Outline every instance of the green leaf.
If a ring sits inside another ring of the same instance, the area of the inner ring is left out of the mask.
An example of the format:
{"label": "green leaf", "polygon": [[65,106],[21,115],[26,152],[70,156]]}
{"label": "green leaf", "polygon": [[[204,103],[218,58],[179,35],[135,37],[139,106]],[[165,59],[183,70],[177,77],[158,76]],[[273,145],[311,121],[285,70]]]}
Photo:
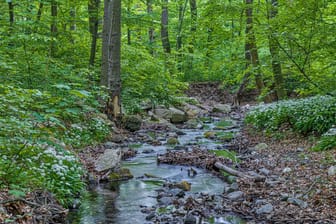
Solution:
{"label": "green leaf", "polygon": [[52,85],[52,86],[57,88],[60,89],[70,90],[72,88],[68,85],[62,84],[54,84],[56,85]]}
{"label": "green leaf", "polygon": [[70,93],[81,98],[87,98],[91,96],[91,93],[85,90],[71,90]]}
{"label": "green leaf", "polygon": [[14,190],[10,190],[8,191],[10,195],[12,195],[17,198],[21,198],[25,196],[26,194],[24,191],[16,189],[12,189]]}

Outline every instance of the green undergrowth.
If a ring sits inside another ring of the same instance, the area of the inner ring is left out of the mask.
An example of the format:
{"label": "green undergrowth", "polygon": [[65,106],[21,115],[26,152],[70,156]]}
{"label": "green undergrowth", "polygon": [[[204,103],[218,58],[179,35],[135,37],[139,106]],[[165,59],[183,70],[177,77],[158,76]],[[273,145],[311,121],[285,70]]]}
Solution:
{"label": "green undergrowth", "polygon": [[0,84],[0,180],[0,188],[14,189],[18,192],[24,192],[39,188],[45,189],[55,194],[58,200],[65,206],[85,187],[81,179],[84,172],[78,159],[73,153],[73,149],[100,142],[106,138],[110,133],[111,128],[106,121],[105,117],[97,109],[99,105],[95,97],[96,91],[89,92],[70,85],[54,85],[48,92],[35,89],[23,89],[12,86]]}
{"label": "green undergrowth", "polygon": [[332,132],[333,128],[332,128],[336,123],[336,98],[331,96],[315,96],[310,98],[282,101],[264,105],[264,104],[257,106],[250,111],[245,118],[245,122],[260,130],[262,130],[273,136],[280,132],[293,131],[294,133],[298,133],[305,136],[318,136],[320,139],[314,149],[320,151],[330,149],[334,149],[336,145],[335,141],[336,131]]}

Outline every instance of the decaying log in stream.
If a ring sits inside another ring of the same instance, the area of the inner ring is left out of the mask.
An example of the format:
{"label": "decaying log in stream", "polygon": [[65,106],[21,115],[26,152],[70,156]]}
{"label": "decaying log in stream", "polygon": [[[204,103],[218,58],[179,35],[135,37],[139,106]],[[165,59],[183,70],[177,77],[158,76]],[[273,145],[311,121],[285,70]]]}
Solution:
{"label": "decaying log in stream", "polygon": [[224,165],[225,164],[219,163],[221,162],[216,162],[215,165],[215,167],[224,171],[232,175],[243,178],[250,179],[256,182],[262,182],[266,180],[266,177],[258,174],[250,175],[236,170]]}

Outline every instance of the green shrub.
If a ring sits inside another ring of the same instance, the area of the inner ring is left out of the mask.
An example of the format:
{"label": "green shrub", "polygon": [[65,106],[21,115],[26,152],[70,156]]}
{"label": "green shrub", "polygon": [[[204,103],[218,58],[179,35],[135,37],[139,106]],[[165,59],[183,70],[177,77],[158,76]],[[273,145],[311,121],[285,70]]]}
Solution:
{"label": "green shrub", "polygon": [[331,128],[329,131],[322,135],[322,136],[315,146],[311,149],[315,151],[329,150],[336,149],[336,128]]}
{"label": "green shrub", "polygon": [[79,161],[69,149],[99,142],[105,138],[110,132],[110,128],[96,108],[98,103],[95,99],[95,93],[61,84],[54,86],[52,92],[33,89],[23,89],[0,84],[0,179],[0,188],[8,188],[17,192],[21,189],[31,189],[42,188],[53,192],[65,206],[83,189],[84,185],[81,179],[83,172]]}
{"label": "green shrub", "polygon": [[336,98],[329,96],[317,96],[303,99],[282,101],[270,104],[255,106],[247,115],[245,121],[259,129],[263,129],[267,131],[274,132],[280,130],[285,127],[289,128],[295,132],[305,135],[312,134],[321,135],[331,128],[333,124],[336,124]]}

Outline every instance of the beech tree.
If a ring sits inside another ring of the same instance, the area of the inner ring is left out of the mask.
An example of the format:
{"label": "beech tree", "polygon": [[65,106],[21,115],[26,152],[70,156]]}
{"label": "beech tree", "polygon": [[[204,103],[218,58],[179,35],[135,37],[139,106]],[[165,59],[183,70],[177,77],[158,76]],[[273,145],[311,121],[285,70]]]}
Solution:
{"label": "beech tree", "polygon": [[277,16],[278,12],[278,1],[276,0],[271,0],[271,4],[269,9],[268,10],[268,16],[270,29],[268,38],[269,40],[269,46],[271,57],[272,63],[272,67],[274,78],[275,88],[277,99],[283,99],[286,97],[286,93],[284,80],[282,72],[280,57],[279,47],[275,38],[279,34],[277,34],[276,30],[273,29],[270,23],[271,23],[273,19]]}
{"label": "beech tree", "polygon": [[94,67],[96,54],[97,46],[98,32],[99,24],[99,10],[100,0],[88,0],[88,4],[89,22],[89,31],[91,35],[91,43],[90,52],[89,65]]}
{"label": "beech tree", "polygon": [[121,71],[120,67],[121,39],[121,0],[104,0],[104,14],[103,31],[102,54],[102,62],[101,85],[107,86],[109,97],[106,108],[108,116],[112,119],[116,119],[120,118],[121,114]]}
{"label": "beech tree", "polygon": [[162,0],[162,4],[161,21],[161,38],[163,49],[165,53],[171,53],[171,49],[170,45],[168,27],[168,18],[169,20],[168,13],[168,0]]}

